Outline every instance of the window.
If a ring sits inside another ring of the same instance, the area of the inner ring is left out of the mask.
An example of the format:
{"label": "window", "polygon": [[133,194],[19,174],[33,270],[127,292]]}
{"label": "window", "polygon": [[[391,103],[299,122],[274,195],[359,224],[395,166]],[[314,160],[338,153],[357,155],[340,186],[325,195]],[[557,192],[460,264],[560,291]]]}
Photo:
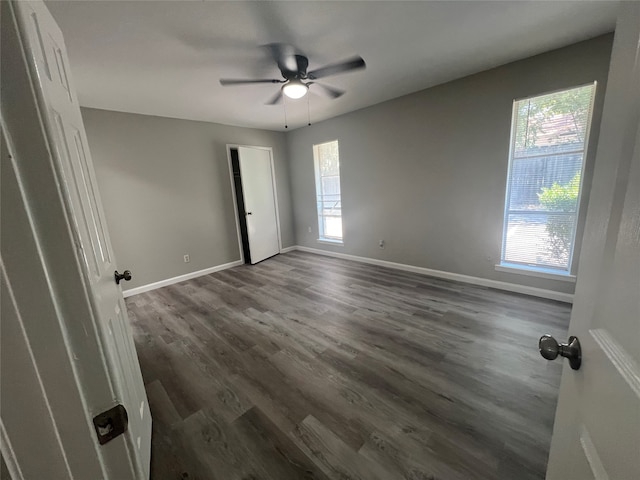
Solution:
{"label": "window", "polygon": [[319,239],[336,243],[342,243],[343,236],[342,231],[341,203],[340,182],[338,140],[312,146],[313,147],[315,171],[317,205],[319,232]]}
{"label": "window", "polygon": [[576,230],[584,164],[596,83],[514,102],[502,245],[501,266],[532,270],[546,273],[570,275]]}

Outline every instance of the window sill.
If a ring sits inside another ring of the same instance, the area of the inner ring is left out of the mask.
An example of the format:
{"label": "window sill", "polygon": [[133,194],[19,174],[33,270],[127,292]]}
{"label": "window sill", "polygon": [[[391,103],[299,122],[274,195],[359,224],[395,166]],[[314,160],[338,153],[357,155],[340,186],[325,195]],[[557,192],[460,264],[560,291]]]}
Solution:
{"label": "window sill", "polygon": [[532,267],[510,264],[499,264],[495,266],[495,270],[503,272],[512,273],[549,279],[553,280],[564,281],[572,283],[576,283],[576,276],[568,273],[558,272],[553,270],[536,267]]}
{"label": "window sill", "polygon": [[325,244],[334,245],[343,246],[343,241],[339,240],[323,238],[320,238],[316,240],[318,243]]}

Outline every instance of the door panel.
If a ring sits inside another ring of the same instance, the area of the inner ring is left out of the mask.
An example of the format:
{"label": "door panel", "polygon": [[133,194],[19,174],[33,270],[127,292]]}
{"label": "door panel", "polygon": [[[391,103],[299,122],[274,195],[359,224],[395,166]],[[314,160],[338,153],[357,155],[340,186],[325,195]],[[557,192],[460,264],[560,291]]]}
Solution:
{"label": "door panel", "polygon": [[242,185],[246,214],[247,227],[250,249],[251,263],[254,264],[279,253],[279,235],[276,208],[276,199],[273,186],[272,160],[270,150],[246,147],[238,147]]}
{"label": "door panel", "polygon": [[595,479],[631,480],[640,478],[640,357],[640,2],[624,2],[617,24],[593,181],[569,333],[578,337],[582,344],[582,367],[577,372],[564,365],[547,475],[548,480],[591,478]]}
{"label": "door panel", "polygon": [[[109,457],[114,464],[109,470],[122,472],[122,465],[131,465],[130,474],[137,478],[149,478],[151,422],[146,395],[121,289],[114,281],[115,263],[78,102],[71,78],[68,58],[60,30],[42,2],[17,2],[12,4],[17,16],[20,33],[27,55],[34,63],[36,93],[44,125],[53,153],[54,168],[61,183],[65,206],[78,252],[84,263],[82,278],[74,279],[86,288],[95,318],[95,329],[102,350],[95,353],[108,371],[112,392],[109,398],[86,398],[86,406],[91,417],[119,403],[126,407],[128,414],[128,431],[111,442],[124,442],[127,448],[119,450],[128,453],[120,458]],[[115,451],[110,443],[102,447],[104,452]]]}
{"label": "door panel", "polygon": [[[71,478],[76,469],[66,460],[62,443],[70,438],[61,434],[49,410],[55,406],[55,399],[46,396],[46,386],[42,380],[43,372],[37,368],[38,359],[32,352],[38,347],[30,336],[23,319],[29,317],[31,311],[20,308],[20,292],[13,292],[19,288],[21,278],[10,277],[8,273],[14,268],[29,270],[31,266],[22,261],[12,267],[12,260],[5,252],[16,252],[15,244],[7,233],[8,229],[25,247],[35,258],[36,253],[32,243],[25,240],[24,232],[17,225],[26,225],[25,213],[20,204],[20,194],[17,181],[7,159],[11,157],[4,137],[0,143],[2,189],[2,258],[0,262],[0,402],[1,408],[0,447],[15,478],[42,478],[42,472],[47,472],[51,478]],[[80,453],[84,456],[83,475],[98,478],[102,475],[95,452],[88,448]],[[48,447],[39,450],[37,455],[33,455],[34,444],[33,437]],[[31,281],[29,296],[39,295],[38,282]],[[39,419],[37,423],[25,422],[22,416],[28,411],[30,417]],[[74,403],[69,397],[71,392],[67,392],[66,403],[79,408],[80,402]],[[39,324],[46,323],[47,318],[40,309]],[[50,346],[57,340],[51,335],[46,335]],[[0,480],[8,480],[12,477],[0,475]],[[58,384],[63,384],[60,376],[56,379]],[[41,330],[45,330],[47,325],[40,325]],[[52,363],[52,354],[47,360]],[[8,205],[12,206],[8,215]]]}

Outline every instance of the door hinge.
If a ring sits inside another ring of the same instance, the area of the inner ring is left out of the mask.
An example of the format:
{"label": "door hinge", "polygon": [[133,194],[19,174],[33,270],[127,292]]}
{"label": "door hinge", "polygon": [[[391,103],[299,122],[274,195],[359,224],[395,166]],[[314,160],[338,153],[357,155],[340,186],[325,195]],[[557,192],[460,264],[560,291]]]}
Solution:
{"label": "door hinge", "polygon": [[101,413],[93,418],[93,422],[100,445],[103,445],[126,431],[128,427],[128,415],[124,406],[120,404],[106,411]]}

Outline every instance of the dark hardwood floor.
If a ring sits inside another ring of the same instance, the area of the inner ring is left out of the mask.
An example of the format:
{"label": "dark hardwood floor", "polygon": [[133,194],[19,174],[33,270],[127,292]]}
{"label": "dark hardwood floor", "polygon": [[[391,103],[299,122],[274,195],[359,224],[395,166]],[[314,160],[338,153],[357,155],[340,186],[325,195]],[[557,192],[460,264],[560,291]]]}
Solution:
{"label": "dark hardwood floor", "polygon": [[537,339],[545,332],[566,339],[570,305],[300,252],[291,252],[252,266],[238,267],[128,298],[128,305],[153,419],[152,480],[261,479],[459,480],[480,479],[528,480],[544,478],[562,363],[544,361],[537,351]]}

